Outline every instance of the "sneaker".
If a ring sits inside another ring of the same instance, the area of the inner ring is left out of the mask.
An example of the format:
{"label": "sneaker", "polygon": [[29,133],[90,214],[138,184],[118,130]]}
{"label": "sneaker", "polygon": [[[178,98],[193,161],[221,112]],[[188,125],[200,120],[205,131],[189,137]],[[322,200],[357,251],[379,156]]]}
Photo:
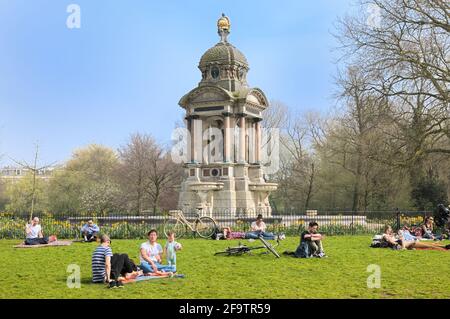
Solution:
{"label": "sneaker", "polygon": [[327,258],[328,256],[324,253],[322,252],[316,255],[315,256],[315,257],[320,258]]}
{"label": "sneaker", "polygon": [[450,244],[448,245],[447,246],[446,244],[445,249],[449,250],[450,248]]}
{"label": "sneaker", "polygon": [[117,281],[116,283],[116,287],[119,288],[123,288],[124,286],[124,285],[121,281]]}
{"label": "sneaker", "polygon": [[284,234],[280,234],[279,236],[278,234],[278,240],[282,240],[286,239],[286,236]]}
{"label": "sneaker", "polygon": [[118,288],[116,281],[112,281],[110,282],[109,283],[108,288],[112,289],[117,288]]}
{"label": "sneaker", "polygon": [[251,238],[247,240],[250,242],[254,242],[256,240]]}

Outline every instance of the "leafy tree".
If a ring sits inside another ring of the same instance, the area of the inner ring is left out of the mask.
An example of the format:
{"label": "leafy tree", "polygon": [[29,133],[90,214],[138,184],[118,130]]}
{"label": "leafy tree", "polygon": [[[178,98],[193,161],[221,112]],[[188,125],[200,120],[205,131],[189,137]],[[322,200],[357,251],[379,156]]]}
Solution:
{"label": "leafy tree", "polygon": [[97,182],[92,184],[87,188],[84,191],[81,198],[81,207],[82,211],[89,213],[98,213],[104,216],[109,213],[117,211],[116,200],[120,195],[119,187],[118,184],[107,181],[103,182]]}
{"label": "leafy tree", "polygon": [[[98,190],[105,186],[108,190],[115,187],[110,186],[116,183],[115,175],[119,162],[116,154],[112,149],[99,145],[93,144],[73,152],[72,158],[68,161],[64,167],[56,172],[50,182],[49,201],[51,211],[57,213],[67,213],[92,212],[92,203],[89,199],[94,197]],[[117,206],[117,199],[110,202]],[[101,205],[98,207],[102,208],[105,206]]]}

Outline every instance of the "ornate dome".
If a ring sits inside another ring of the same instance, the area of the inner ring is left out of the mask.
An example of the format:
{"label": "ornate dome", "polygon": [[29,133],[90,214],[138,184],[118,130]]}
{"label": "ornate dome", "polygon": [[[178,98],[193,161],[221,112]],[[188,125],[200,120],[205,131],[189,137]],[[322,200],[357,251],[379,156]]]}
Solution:
{"label": "ornate dome", "polygon": [[216,63],[234,65],[240,65],[248,67],[248,63],[246,58],[243,53],[236,48],[228,42],[220,42],[213,47],[207,50],[203,55],[200,60],[199,67],[204,67],[212,63]]}
{"label": "ornate dome", "polygon": [[242,87],[247,87],[246,76],[249,69],[248,62],[244,54],[228,42],[227,38],[230,32],[231,24],[229,18],[222,14],[222,16],[217,23],[218,31],[221,41],[204,53],[201,58],[198,67],[202,74],[202,79],[199,85],[214,85],[219,86],[229,91],[234,91]]}

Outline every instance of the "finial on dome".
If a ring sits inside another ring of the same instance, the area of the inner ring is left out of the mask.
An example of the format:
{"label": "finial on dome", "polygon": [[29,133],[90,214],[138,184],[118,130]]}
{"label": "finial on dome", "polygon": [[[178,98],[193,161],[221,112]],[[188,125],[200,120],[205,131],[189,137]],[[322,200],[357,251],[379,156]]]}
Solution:
{"label": "finial on dome", "polygon": [[218,30],[218,34],[219,34],[221,38],[221,42],[226,43],[227,41],[227,37],[230,32],[231,22],[230,24],[230,20],[223,12],[221,19],[220,17],[217,23]]}

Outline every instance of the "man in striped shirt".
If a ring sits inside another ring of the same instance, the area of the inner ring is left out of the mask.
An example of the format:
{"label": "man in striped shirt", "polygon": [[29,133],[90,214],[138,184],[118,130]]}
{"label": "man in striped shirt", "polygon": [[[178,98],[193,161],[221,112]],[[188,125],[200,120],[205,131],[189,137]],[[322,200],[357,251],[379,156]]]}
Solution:
{"label": "man in striped shirt", "polygon": [[92,256],[92,281],[95,283],[108,283],[110,288],[118,287],[118,282],[111,279],[111,260],[113,255],[112,250],[110,246],[111,240],[107,235],[102,235],[100,239],[101,244],[97,247]]}
{"label": "man in striped shirt", "polygon": [[110,238],[106,235],[101,235],[100,240],[101,244],[97,247],[92,256],[92,263],[93,283],[108,283],[109,288],[122,288],[123,284],[120,279],[125,277],[129,274],[137,272],[138,269],[132,260],[128,256],[127,254],[113,254],[110,246],[111,242]]}

